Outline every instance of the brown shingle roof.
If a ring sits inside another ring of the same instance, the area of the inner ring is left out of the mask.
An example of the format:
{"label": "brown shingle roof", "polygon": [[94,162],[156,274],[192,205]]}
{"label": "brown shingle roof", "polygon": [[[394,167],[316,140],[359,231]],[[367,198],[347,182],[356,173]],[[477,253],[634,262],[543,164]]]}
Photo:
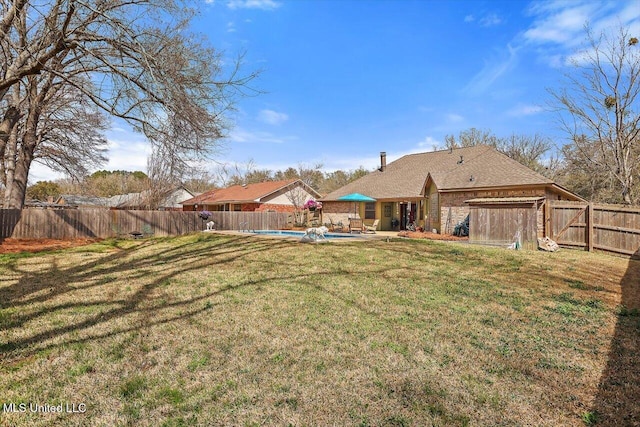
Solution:
{"label": "brown shingle roof", "polygon": [[552,185],[553,181],[537,173],[489,146],[477,146],[407,155],[388,164],[384,172],[377,170],[328,194],[322,200],[335,200],[344,195],[356,192],[378,199],[420,198],[427,177],[431,178],[439,190],[471,189],[476,188],[506,187],[524,185]]}
{"label": "brown shingle roof", "polygon": [[[241,203],[260,202],[261,199],[282,189],[298,181],[303,182],[298,179],[292,179],[280,181],[270,181],[245,185],[235,185],[227,188],[210,190],[197,196],[182,202],[183,205],[206,204],[229,203]],[[316,192],[312,189],[306,187],[312,194]]]}

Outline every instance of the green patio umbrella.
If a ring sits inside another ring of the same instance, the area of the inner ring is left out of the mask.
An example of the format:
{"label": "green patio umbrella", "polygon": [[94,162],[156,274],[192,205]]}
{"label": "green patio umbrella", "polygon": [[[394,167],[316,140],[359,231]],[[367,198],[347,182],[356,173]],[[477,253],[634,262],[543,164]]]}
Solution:
{"label": "green patio umbrella", "polygon": [[374,202],[377,200],[375,199],[370,197],[359,193],[351,193],[344,196],[339,197],[338,200],[343,201],[350,201],[354,202],[354,213],[357,213],[357,208],[356,203],[361,202]]}

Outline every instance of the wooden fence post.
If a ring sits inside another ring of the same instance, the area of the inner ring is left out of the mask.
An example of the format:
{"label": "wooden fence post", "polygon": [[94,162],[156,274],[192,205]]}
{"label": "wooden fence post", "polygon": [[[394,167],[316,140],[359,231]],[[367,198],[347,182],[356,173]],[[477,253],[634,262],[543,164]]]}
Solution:
{"label": "wooden fence post", "polygon": [[589,202],[588,207],[586,211],[586,220],[587,228],[586,232],[587,246],[587,250],[592,253],[594,249],[594,223],[593,225],[594,219],[594,207],[592,202]]}
{"label": "wooden fence post", "polygon": [[545,203],[545,237],[549,237],[548,238],[553,240],[553,223],[552,219],[553,211],[550,200],[546,199],[544,203]]}

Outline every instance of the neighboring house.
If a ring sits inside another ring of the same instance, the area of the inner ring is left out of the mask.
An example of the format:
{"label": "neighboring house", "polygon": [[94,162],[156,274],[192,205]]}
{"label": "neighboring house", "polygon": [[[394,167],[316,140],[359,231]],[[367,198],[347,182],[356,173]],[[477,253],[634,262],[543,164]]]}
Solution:
{"label": "neighboring house", "polygon": [[[159,194],[155,195],[150,189],[139,193],[131,193],[112,196],[109,200],[109,206],[113,209],[140,210],[145,210],[150,209],[152,205],[155,210],[184,210],[180,201],[191,198],[196,195],[187,190],[183,187],[179,187],[168,191],[164,194]],[[153,199],[155,196],[161,200],[156,203]]]}
{"label": "neighboring house", "polygon": [[182,202],[184,211],[265,211],[292,212],[302,207],[306,201],[320,197],[319,193],[299,179],[280,181],[270,181],[245,185],[236,185],[221,189],[214,189]]}
{"label": "neighboring house", "polygon": [[55,204],[60,205],[66,206],[71,208],[84,209],[92,209],[101,208],[105,209],[109,207],[109,197],[104,197],[84,196],[78,195],[67,194],[65,195],[61,195],[55,202]]}
{"label": "neighboring house", "polygon": [[24,202],[23,208],[44,209],[76,209],[78,206],[72,206],[60,204],[56,204],[52,197],[52,199],[45,202],[35,199],[29,199]]}
{"label": "neighboring house", "polygon": [[180,201],[195,196],[183,187],[178,187],[158,196],[161,200],[157,203],[152,202],[153,194],[149,189],[139,193],[130,193],[112,196],[113,197],[99,197],[72,195],[63,195],[59,197],[55,204],[59,206],[66,206],[81,209],[92,209],[99,208],[129,210],[150,210],[152,205],[157,210],[183,210]]}
{"label": "neighboring house", "polygon": [[[349,215],[359,215],[368,224],[379,218],[380,230],[392,230],[405,229],[408,224],[413,222],[427,230],[435,230],[442,233],[451,233],[457,223],[463,220],[470,212],[470,206],[506,206],[523,205],[536,210],[540,230],[544,230],[544,205],[546,200],[562,200],[581,201],[580,197],[489,146],[477,146],[407,155],[386,165],[386,153],[381,152],[381,168],[323,197],[323,221],[344,222]],[[359,193],[374,198],[377,202],[363,203],[343,202],[337,199],[351,193]]]}

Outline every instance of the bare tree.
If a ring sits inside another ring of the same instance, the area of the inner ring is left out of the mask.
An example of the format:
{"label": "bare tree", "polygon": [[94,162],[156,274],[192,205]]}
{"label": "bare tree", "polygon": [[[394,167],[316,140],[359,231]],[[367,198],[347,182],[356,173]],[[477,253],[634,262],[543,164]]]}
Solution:
{"label": "bare tree", "polygon": [[[205,41],[187,31],[194,12],[188,0],[55,0],[47,2],[32,2],[24,0],[0,0],[0,56],[0,152],[0,157],[18,158],[14,171],[5,167],[5,173],[13,173],[11,179],[5,178],[3,182],[13,182],[12,195],[4,199],[13,207],[21,207],[30,165],[36,151],[33,136],[39,134],[48,95],[54,93],[76,94],[86,104],[126,121],[148,138],[157,156],[169,155],[174,163],[198,160],[211,155],[227,128],[226,113],[232,108],[237,95],[243,94],[249,82],[257,73],[239,76],[240,57],[229,70],[223,71],[221,54],[206,45]],[[49,132],[48,147],[50,154],[60,145],[59,133]],[[64,89],[42,90],[47,85]],[[64,156],[51,156],[62,161]]]}
{"label": "bare tree", "polygon": [[590,28],[586,27],[588,46],[573,62],[573,69],[565,75],[565,84],[562,89],[550,90],[552,98],[551,104],[556,108],[561,126],[567,133],[570,141],[579,153],[579,158],[591,165],[591,169],[604,171],[617,182],[620,196],[618,200],[626,204],[632,204],[635,200],[634,188],[640,159],[640,101],[638,97],[640,90],[640,53],[637,38],[631,36],[628,29],[621,26],[616,33],[603,33],[596,36]]}
{"label": "bare tree", "polygon": [[563,165],[559,155],[549,154],[553,146],[552,140],[537,133],[531,136],[514,134],[506,138],[499,138],[496,149],[513,159],[535,171],[549,178],[555,178],[560,172]]}
{"label": "bare tree", "polygon": [[489,130],[482,130],[475,128],[470,128],[460,132],[457,138],[453,135],[445,135],[445,142],[446,148],[453,148],[468,147],[482,144],[497,147],[498,145],[498,138]]}
{"label": "bare tree", "polygon": [[579,150],[574,144],[567,144],[562,149],[564,160],[564,165],[557,177],[558,182],[570,188],[585,199],[605,203],[616,203],[620,201],[620,194],[616,179],[607,169],[602,166],[603,162],[598,157],[601,151],[594,145],[590,147],[586,146]]}
{"label": "bare tree", "polygon": [[452,135],[445,135],[446,148],[452,148],[467,147],[479,145],[489,145],[511,158],[539,173],[550,178],[554,177],[558,174],[561,167],[561,160],[556,156],[545,157],[550,151],[553,145],[551,140],[537,133],[532,136],[526,135],[513,134],[508,137],[498,137],[489,130],[479,130],[475,128],[471,128],[460,132],[457,138]]}
{"label": "bare tree", "polygon": [[216,183],[215,176],[211,173],[205,170],[196,170],[188,176],[183,183],[183,186],[188,190],[193,193],[202,193],[210,190],[216,187]]}
{"label": "bare tree", "polygon": [[299,179],[303,185],[300,185],[295,182],[289,186],[289,190],[286,194],[287,198],[294,208],[295,221],[297,225],[303,225],[302,209],[309,198],[309,193],[307,187],[315,189],[319,186],[324,179],[323,173],[321,172],[322,164],[318,163],[309,167],[300,163],[297,170],[289,168],[283,172],[276,173],[277,179]]}
{"label": "bare tree", "polygon": [[26,76],[23,81],[12,87],[12,96],[6,102],[24,111],[14,125],[5,145],[0,148],[0,179],[4,186],[3,205],[10,207],[21,207],[24,202],[29,172],[32,162],[38,161],[52,168],[77,178],[85,175],[90,167],[99,165],[105,160],[104,155],[106,141],[101,135],[106,126],[105,116],[94,109],[86,106],[86,97],[73,87],[64,84],[50,73]]}
{"label": "bare tree", "polygon": [[272,171],[265,169],[258,169],[256,163],[252,158],[243,163],[236,162],[232,164],[227,163],[219,166],[215,171],[219,185],[223,187],[234,185],[244,185],[270,181],[274,180]]}

